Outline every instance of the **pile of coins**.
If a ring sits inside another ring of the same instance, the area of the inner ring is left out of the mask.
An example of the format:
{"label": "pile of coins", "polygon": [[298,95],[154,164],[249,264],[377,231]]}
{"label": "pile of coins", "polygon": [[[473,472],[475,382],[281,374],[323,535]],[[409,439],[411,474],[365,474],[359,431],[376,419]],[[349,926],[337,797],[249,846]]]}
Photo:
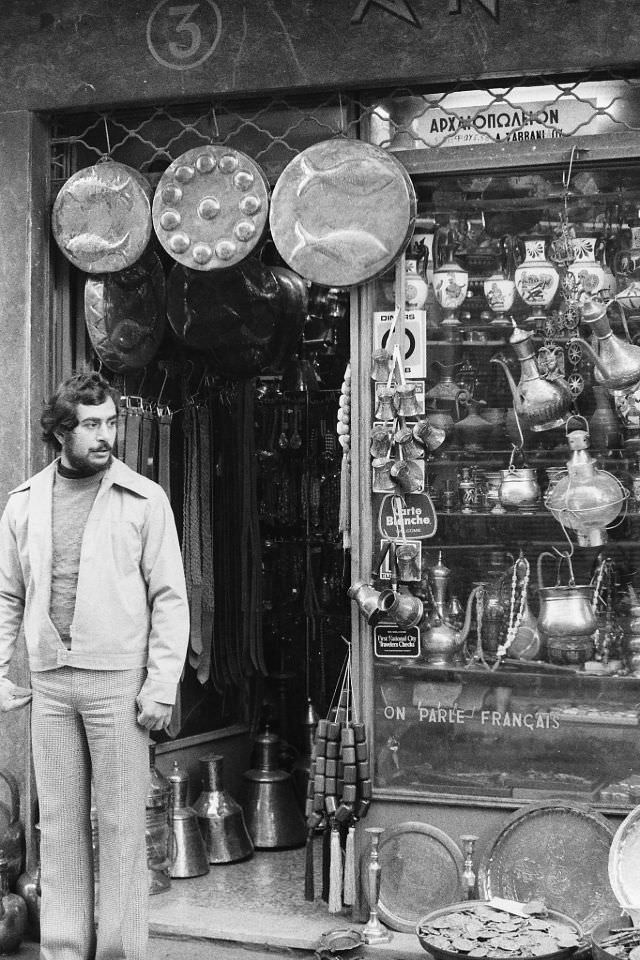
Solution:
{"label": "pile of coins", "polygon": [[580,939],[575,929],[567,924],[544,915],[523,917],[480,903],[458,908],[425,921],[419,925],[418,935],[424,948],[438,957],[440,950],[450,954],[463,954],[467,957],[480,958],[518,958],[541,957],[578,947]]}

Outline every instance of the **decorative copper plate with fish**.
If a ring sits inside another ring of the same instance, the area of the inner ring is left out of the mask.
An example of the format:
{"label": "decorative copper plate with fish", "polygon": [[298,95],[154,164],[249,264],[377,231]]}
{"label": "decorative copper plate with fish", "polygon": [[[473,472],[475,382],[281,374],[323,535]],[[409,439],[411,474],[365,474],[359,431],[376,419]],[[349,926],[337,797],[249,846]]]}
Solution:
{"label": "decorative copper plate with fish", "polygon": [[330,287],[348,287],[369,280],[383,272],[401,255],[413,233],[416,214],[416,200],[413,185],[403,166],[391,153],[361,141],[335,139],[318,143],[306,149],[290,162],[279,177],[273,192],[270,214],[271,234],[279,253],[289,266],[308,280]]}
{"label": "decorative copper plate with fish", "polygon": [[78,171],[63,185],[54,202],[52,214],[52,228],[55,239],[63,254],[77,267],[87,273],[105,273],[123,270],[135,263],[145,250],[151,235],[151,188],[145,178],[135,169],[114,161],[108,160]]}
{"label": "decorative copper plate with fish", "polygon": [[86,277],[84,294],[85,321],[91,343],[98,357],[107,368],[117,373],[146,366],[158,350],[166,328],[165,300],[166,296],[164,272],[160,260],[155,252],[148,249],[134,265],[123,271],[97,277]]}
{"label": "decorative copper plate with fish", "polygon": [[188,151],[172,162],[160,179],[153,199],[153,224],[160,242],[174,260],[193,270],[208,271],[223,269],[235,266],[249,255],[261,241],[265,233],[268,215],[269,185],[259,166],[244,153],[222,145],[204,145]]}

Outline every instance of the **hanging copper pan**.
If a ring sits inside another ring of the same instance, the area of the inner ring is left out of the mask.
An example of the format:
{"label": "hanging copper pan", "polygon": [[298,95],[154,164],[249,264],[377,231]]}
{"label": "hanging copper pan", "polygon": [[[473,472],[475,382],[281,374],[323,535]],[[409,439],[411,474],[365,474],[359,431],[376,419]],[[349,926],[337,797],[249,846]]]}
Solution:
{"label": "hanging copper pan", "polygon": [[194,272],[176,263],[169,275],[167,285],[167,314],[172,329],[182,342],[205,356],[213,370],[230,378],[242,378],[263,374],[280,372],[300,336],[304,315],[302,311],[292,312],[287,299],[283,301],[282,287],[272,270],[254,258],[248,258],[232,270],[210,273]]}
{"label": "hanging copper pan", "polygon": [[369,280],[385,271],[401,255],[413,233],[416,214],[416,200],[414,188],[404,168],[391,153],[361,141],[334,139],[315,144],[296,156],[283,171],[274,188],[270,212],[270,223],[272,238],[282,258],[296,272],[315,283],[331,287],[348,287]]}
{"label": "hanging copper pan", "polygon": [[82,271],[93,274],[120,271],[134,264],[145,250],[151,235],[151,188],[143,176],[135,169],[115,161],[107,160],[76,172],[61,188],[54,202],[52,214],[52,227],[54,238],[66,258]]}
{"label": "hanging copper pan", "polygon": [[212,271],[235,266],[249,255],[263,239],[268,218],[269,185],[259,166],[247,155],[231,148],[219,145],[204,145],[188,151],[172,162],[159,181],[153,200],[153,224],[160,242],[174,260],[193,270]]}
{"label": "hanging copper pan", "polygon": [[133,266],[122,272],[86,278],[84,295],[85,321],[91,343],[98,357],[107,368],[117,373],[146,366],[158,350],[166,328],[166,288],[163,268],[158,256],[149,249]]}

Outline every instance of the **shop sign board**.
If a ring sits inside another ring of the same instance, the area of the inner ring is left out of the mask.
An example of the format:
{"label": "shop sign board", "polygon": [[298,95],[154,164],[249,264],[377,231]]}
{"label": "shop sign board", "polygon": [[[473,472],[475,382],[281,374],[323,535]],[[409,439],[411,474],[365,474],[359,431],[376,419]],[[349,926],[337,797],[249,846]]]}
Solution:
{"label": "shop sign board", "polygon": [[382,500],[379,511],[378,525],[381,536],[390,540],[401,538],[405,540],[416,540],[427,539],[435,535],[437,528],[437,517],[433,503],[430,497],[424,493],[408,493],[401,497],[395,494],[386,495]]}
{"label": "shop sign board", "polygon": [[423,112],[412,122],[412,132],[417,143],[423,142],[428,146],[458,146],[501,141],[520,142],[528,140],[555,139],[588,132],[587,127],[597,115],[597,105],[596,101],[572,97],[548,102],[534,102],[512,103],[501,100],[494,101],[487,105],[462,105],[438,107]]}
{"label": "shop sign board", "polygon": [[420,629],[416,626],[403,629],[391,624],[379,624],[374,627],[374,653],[377,658],[414,659],[420,655]]}
{"label": "shop sign board", "polygon": [[[421,310],[405,311],[404,355],[404,372],[407,377],[419,379],[426,377],[426,310]],[[389,332],[395,316],[394,312],[384,311],[375,311],[373,315],[374,321],[374,349],[386,347],[389,336]]]}

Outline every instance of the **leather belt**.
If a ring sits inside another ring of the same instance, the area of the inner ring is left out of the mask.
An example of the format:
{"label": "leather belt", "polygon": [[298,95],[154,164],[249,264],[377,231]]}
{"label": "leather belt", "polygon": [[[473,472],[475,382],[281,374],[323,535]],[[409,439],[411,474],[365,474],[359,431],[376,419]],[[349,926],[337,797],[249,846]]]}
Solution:
{"label": "leather belt", "polygon": [[173,414],[167,407],[158,409],[157,422],[157,431],[158,435],[157,450],[157,481],[163,489],[169,499],[171,499],[170,460],[170,449],[171,429]]}
{"label": "leather belt", "polygon": [[143,407],[142,418],[142,426],[139,451],[139,458],[138,471],[144,476],[155,481],[156,467],[155,457],[156,435],[156,419],[153,411],[150,406]]}
{"label": "leather belt", "polygon": [[142,418],[142,410],[141,406],[131,406],[128,401],[126,412],[126,426],[124,450],[124,462],[132,469],[137,471],[138,467]]}

